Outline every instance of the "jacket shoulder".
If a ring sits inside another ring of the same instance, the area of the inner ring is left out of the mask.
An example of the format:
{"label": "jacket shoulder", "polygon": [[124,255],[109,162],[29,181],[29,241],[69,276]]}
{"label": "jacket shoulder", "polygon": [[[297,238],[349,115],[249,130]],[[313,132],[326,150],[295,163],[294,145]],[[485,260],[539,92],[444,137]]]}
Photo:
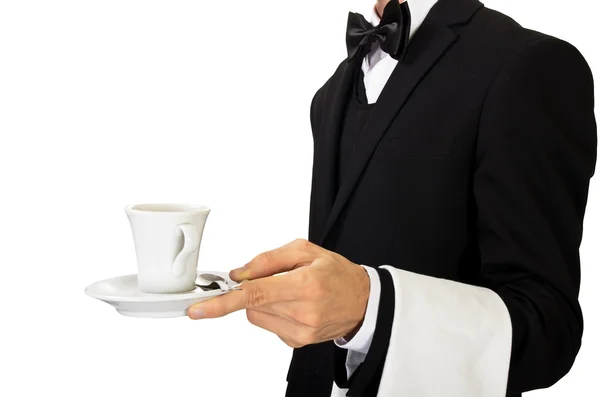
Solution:
{"label": "jacket shoulder", "polygon": [[341,80],[348,65],[347,60],[343,60],[338,66],[333,74],[316,92],[312,100],[310,110],[310,119],[314,137],[316,130],[318,130],[323,118],[323,108],[326,103],[331,103],[339,88]]}
{"label": "jacket shoulder", "polygon": [[551,59],[555,60],[565,58],[561,64],[568,63],[578,66],[581,70],[585,70],[585,75],[591,75],[588,65],[580,51],[573,45],[561,39],[542,32],[536,31],[522,26],[512,18],[495,10],[483,6],[462,30],[460,35],[468,47],[470,52],[479,54],[479,62],[488,65],[493,68],[502,68],[516,59],[525,58],[542,63]]}
{"label": "jacket shoulder", "polygon": [[529,42],[551,38],[549,35],[533,30],[524,27],[512,18],[498,11],[484,7],[474,16],[471,23],[472,31],[477,32],[481,39],[491,45],[501,45],[508,48],[517,48],[527,44]]}

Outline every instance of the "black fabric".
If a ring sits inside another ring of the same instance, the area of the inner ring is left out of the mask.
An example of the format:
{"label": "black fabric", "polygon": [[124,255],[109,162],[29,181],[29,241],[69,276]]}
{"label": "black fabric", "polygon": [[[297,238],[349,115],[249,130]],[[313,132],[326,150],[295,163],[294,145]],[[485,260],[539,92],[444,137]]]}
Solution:
{"label": "black fabric", "polygon": [[[580,347],[584,321],[578,301],[580,278],[579,248],[590,180],[595,168],[597,144],[592,75],[583,57],[574,47],[561,40],[523,28],[507,16],[486,8],[476,0],[439,0],[412,39],[403,60],[398,64],[355,142],[356,149],[337,185],[339,147],[345,108],[352,92],[355,63],[343,61],[330,79],[317,92],[311,104],[311,122],[315,148],[314,153],[309,232],[309,240],[359,263],[376,267],[385,264],[416,273],[489,288],[502,298],[511,314],[513,338],[507,395],[514,397],[525,391],[551,386],[570,370]],[[289,397],[314,380],[333,381],[333,342],[295,349],[288,377]],[[372,353],[389,344],[378,334],[360,371],[377,374],[369,379],[353,377],[349,384],[351,393],[377,389],[385,359]],[[329,397],[330,389],[307,389],[305,396]],[[392,315],[386,310],[379,314],[378,322]],[[382,285],[382,295],[390,293]]]}
{"label": "black fabric", "polygon": [[375,104],[369,104],[366,95],[364,83],[364,75],[362,71],[359,67],[355,72],[355,76],[353,79],[353,91],[348,99],[345,111],[344,121],[341,133],[339,153],[338,176],[338,181],[342,179],[349,163],[355,152],[357,140],[370,116]]}
{"label": "black fabric", "polygon": [[348,18],[347,32],[346,39],[349,60],[356,58],[361,59],[370,52],[371,47],[373,43],[378,42],[382,49],[392,57],[400,61],[403,57],[409,41],[410,33],[411,18],[408,3],[389,2],[384,9],[382,17],[378,26],[374,27],[360,14],[350,12]]}
{"label": "black fabric", "polygon": [[364,362],[354,371],[348,380],[345,366],[348,350],[334,346],[334,380],[340,388],[351,388],[346,395],[350,397],[376,397],[382,372],[386,357],[390,339],[394,316],[395,304],[394,296],[395,292],[393,281],[390,274],[387,270],[376,268],[378,273],[381,285],[381,291],[380,300],[378,308],[378,316],[374,335],[373,339],[381,342],[372,346]]}

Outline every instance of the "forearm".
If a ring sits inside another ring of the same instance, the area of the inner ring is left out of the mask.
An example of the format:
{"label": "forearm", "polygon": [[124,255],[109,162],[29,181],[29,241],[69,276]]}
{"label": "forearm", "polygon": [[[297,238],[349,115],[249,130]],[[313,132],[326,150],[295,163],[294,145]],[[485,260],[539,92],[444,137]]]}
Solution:
{"label": "forearm", "polygon": [[580,348],[583,329],[582,315],[578,305],[568,303],[557,293],[531,280],[523,280],[500,289],[498,293],[508,308],[513,326],[513,338],[510,369],[508,381],[508,391],[518,393],[551,386],[564,376],[570,369]]}

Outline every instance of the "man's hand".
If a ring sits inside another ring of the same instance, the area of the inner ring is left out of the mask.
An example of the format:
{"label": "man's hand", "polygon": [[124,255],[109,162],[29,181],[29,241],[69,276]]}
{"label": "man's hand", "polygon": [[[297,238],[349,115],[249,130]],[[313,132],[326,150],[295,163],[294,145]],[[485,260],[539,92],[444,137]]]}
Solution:
{"label": "man's hand", "polygon": [[[360,325],[364,316],[369,295],[370,283],[367,272],[360,266],[351,262],[340,255],[324,249],[305,240],[300,239],[274,250],[260,254],[245,266],[230,273],[232,280],[251,280],[241,284],[241,289],[195,305],[188,309],[188,316],[193,319],[220,317],[241,309],[246,309],[247,318],[253,324],[276,334],[288,345],[295,348],[335,339],[353,334]],[[288,272],[282,275],[272,276],[284,272]]]}

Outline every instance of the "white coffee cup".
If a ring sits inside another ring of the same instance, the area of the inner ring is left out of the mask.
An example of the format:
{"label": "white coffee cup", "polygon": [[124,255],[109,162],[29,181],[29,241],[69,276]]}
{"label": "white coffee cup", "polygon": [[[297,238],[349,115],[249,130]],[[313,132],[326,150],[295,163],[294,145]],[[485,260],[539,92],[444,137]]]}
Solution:
{"label": "white coffee cup", "polygon": [[164,203],[166,204],[138,204],[125,207],[125,211],[129,219],[133,234],[138,267],[138,286],[142,292],[153,293],[174,293],[190,291],[195,288],[199,250],[206,221],[210,211],[209,207],[198,205]]}

